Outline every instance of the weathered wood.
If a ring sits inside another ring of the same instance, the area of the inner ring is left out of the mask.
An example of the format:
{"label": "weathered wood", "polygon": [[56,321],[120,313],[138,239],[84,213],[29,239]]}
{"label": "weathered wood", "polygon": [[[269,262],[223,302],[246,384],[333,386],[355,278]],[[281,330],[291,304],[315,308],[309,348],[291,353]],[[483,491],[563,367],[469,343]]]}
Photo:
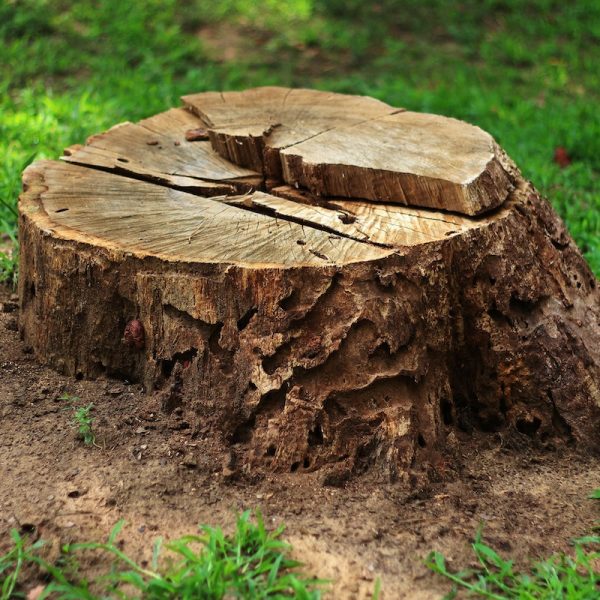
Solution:
{"label": "weathered wood", "polygon": [[186,132],[200,128],[202,123],[185,109],[172,109],[136,124],[128,123],[119,124],[106,132],[90,137],[85,146],[77,145],[66,150],[63,160],[79,165],[90,166],[117,173],[129,175],[207,196],[255,189],[262,185],[262,176],[255,172],[235,165],[223,159],[213,151],[208,142],[191,142],[186,139]]}
{"label": "weathered wood", "polygon": [[[234,452],[241,471],[285,470],[318,471],[332,484],[375,464],[394,476],[421,465],[438,464],[446,451],[447,435],[464,435],[473,429],[501,432],[504,439],[526,436],[541,444],[577,443],[584,449],[598,446],[600,417],[600,300],[595,279],[556,215],[499,149],[495,155],[513,190],[496,210],[477,217],[387,203],[319,195],[262,172],[263,147],[241,144],[245,152],[257,152],[246,167],[228,163],[203,140],[202,123],[185,109],[174,109],[141,122],[117,127],[70,151],[65,161],[41,161],[26,169],[20,204],[20,264],[21,332],[40,360],[80,377],[120,376],[143,383],[164,411],[181,406]],[[381,102],[359,99],[374,114],[388,110]],[[338,99],[324,105],[332,114],[344,104]],[[270,88],[253,92],[269,105]],[[304,108],[310,114],[321,92]],[[240,124],[243,115],[238,110],[230,119]]]}
{"label": "weathered wood", "polygon": [[[390,252],[340,236],[328,234],[321,229],[267,216],[230,205],[221,197],[205,198],[140,181],[54,161],[42,161],[35,166],[31,182],[41,179],[45,188],[41,193],[42,208],[49,218],[46,227],[51,228],[53,234],[82,243],[90,243],[142,257],[152,256],[173,262],[244,264],[248,263],[254,267],[264,265],[283,267],[302,265],[343,264],[384,257]],[[23,180],[30,186],[29,175]],[[320,257],[327,252],[328,259]],[[268,196],[259,192],[253,195]]]}
{"label": "weathered wood", "polygon": [[338,196],[450,210],[470,216],[498,207],[506,198],[513,184],[498,157],[499,151],[491,136],[479,128],[457,120],[434,115],[404,111],[370,98],[306,90],[291,90],[284,88],[260,88],[243,92],[208,93],[185,96],[183,100],[204,122],[215,150],[228,160],[264,173],[267,177],[282,180],[291,185],[303,187],[320,196]]}

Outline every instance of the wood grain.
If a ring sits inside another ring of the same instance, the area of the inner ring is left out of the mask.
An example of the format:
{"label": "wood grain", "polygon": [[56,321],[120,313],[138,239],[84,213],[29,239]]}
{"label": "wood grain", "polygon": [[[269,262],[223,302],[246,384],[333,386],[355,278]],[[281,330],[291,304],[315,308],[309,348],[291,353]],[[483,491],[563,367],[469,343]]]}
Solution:
{"label": "wood grain", "polygon": [[199,128],[201,124],[197,118],[183,108],[170,110],[135,124],[125,123],[117,125],[106,132],[90,137],[84,146],[75,146],[67,150],[63,160],[76,164],[94,167],[164,184],[177,189],[187,190],[206,196],[254,189],[262,185],[262,176],[255,172],[235,165],[223,159],[213,150],[208,142],[187,141],[185,134],[191,129]]}
{"label": "wood grain", "polygon": [[291,185],[306,188],[318,195],[365,199],[447,210],[469,215],[479,214],[499,206],[506,198],[513,184],[498,155],[498,147],[491,136],[475,126],[450,118],[404,111],[370,98],[306,90],[291,90],[284,88],[261,88],[244,92],[210,93],[184,96],[183,100],[204,122],[215,150],[231,162],[265,172],[266,177],[280,179]]}

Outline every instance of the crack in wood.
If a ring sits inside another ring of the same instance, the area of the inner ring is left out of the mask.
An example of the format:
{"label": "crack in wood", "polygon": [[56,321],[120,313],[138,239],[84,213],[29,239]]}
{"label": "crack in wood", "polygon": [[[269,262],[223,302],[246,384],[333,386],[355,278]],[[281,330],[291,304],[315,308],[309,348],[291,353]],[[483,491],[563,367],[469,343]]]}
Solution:
{"label": "crack in wood", "polygon": [[[198,180],[198,186],[178,185],[159,173],[145,172],[136,172],[124,164],[119,166],[94,165],[77,158],[77,147],[67,160],[86,168],[92,168],[117,175],[128,177],[215,200],[228,202],[242,209],[305,226],[364,244],[390,249],[406,246],[400,241],[391,244],[384,239],[390,223],[382,224],[372,223],[369,228],[356,221],[361,217],[350,208],[340,206],[341,198],[318,198],[308,195],[305,202],[301,193],[295,197],[285,196],[288,201],[300,206],[312,204],[319,206],[322,213],[311,218],[310,214],[301,216],[290,214],[294,209],[270,207],[258,207],[253,198],[247,203],[236,201],[235,193],[250,193],[256,189],[251,177],[219,179],[191,174],[180,175],[176,169],[170,175],[189,180]],[[153,123],[163,114],[130,126],[139,128],[154,136],[164,138],[161,146],[155,138],[145,143],[159,148],[171,142],[171,138],[162,135],[160,127]],[[458,226],[460,232],[461,224],[451,220],[427,214],[427,209],[403,212],[408,217]],[[428,234],[424,229],[399,222],[397,218],[392,224],[426,242],[438,239],[435,234]],[[104,134],[89,139],[94,144],[101,142],[99,149],[110,151],[110,137],[112,130],[118,133],[127,130],[128,124],[123,124]],[[343,125],[343,128],[356,128],[367,123],[378,121],[392,115],[404,113],[404,109],[390,109],[384,114]],[[340,127],[335,125],[275,149],[281,157],[281,151]],[[265,187],[269,190],[282,187],[283,179],[264,181],[259,187]],[[307,248],[310,253],[323,260],[329,260],[327,254],[319,249]],[[303,114],[310,115],[310,110],[304,107],[291,121],[292,126],[301,120]],[[264,138],[270,137],[278,128],[272,124],[262,133]],[[293,91],[288,89],[282,99],[282,107],[286,104]],[[175,108],[163,115],[173,114],[173,118],[182,119]],[[198,228],[188,236],[189,243],[202,227],[200,223]],[[378,204],[370,200],[362,200],[362,204]],[[227,103],[226,95],[220,94],[221,102]],[[449,230],[443,235],[452,235],[457,230]],[[210,121],[206,115],[199,115],[202,119]],[[329,223],[317,222],[320,217]],[[340,221],[340,226],[335,225],[336,219]],[[298,244],[304,244],[303,240],[298,240]],[[128,160],[120,156],[118,160]]]}
{"label": "crack in wood", "polygon": [[[512,168],[491,137],[481,130],[454,119],[408,112],[371,99],[304,90],[277,88],[258,88],[250,91],[221,93],[217,103],[211,93],[183,96],[184,104],[197,115],[211,122],[218,139],[210,138],[215,150],[225,158],[239,165],[253,166],[269,177],[278,176],[291,185],[298,183],[318,195],[360,198],[386,202],[397,202],[434,208],[444,208],[471,215],[485,212],[503,203],[511,187]],[[269,129],[274,122],[283,126],[274,132]]]}

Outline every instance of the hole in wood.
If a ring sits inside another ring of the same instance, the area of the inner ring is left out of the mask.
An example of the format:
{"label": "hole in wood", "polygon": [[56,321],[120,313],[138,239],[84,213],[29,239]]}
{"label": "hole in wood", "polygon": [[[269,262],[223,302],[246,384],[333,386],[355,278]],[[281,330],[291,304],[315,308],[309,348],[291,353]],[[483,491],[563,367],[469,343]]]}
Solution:
{"label": "hole in wood", "polygon": [[357,217],[348,213],[341,213],[337,215],[339,216],[338,217],[342,223],[347,224],[351,224],[355,222]]}
{"label": "hole in wood", "polygon": [[491,407],[487,407],[479,406],[479,411],[476,416],[479,429],[485,432],[492,433],[499,431],[505,424],[505,416],[501,411]]}
{"label": "hole in wood", "polygon": [[276,448],[275,445],[272,444],[267,447],[267,449],[264,455],[271,457],[275,456],[276,452]]}
{"label": "hole in wood", "polygon": [[253,307],[247,311],[237,322],[237,328],[239,332],[246,328],[252,318],[258,311],[257,307]]}
{"label": "hole in wood", "polygon": [[279,306],[285,311],[288,311],[294,308],[298,303],[300,299],[300,292],[298,289],[294,289],[290,294],[279,302]]}
{"label": "hole in wood", "polygon": [[286,354],[286,349],[289,349],[289,344],[285,344],[285,345],[279,348],[273,355],[265,357],[262,361],[262,367],[265,373],[271,375],[281,366],[282,362],[282,358]]}
{"label": "hole in wood", "polygon": [[507,322],[507,318],[504,314],[494,307],[487,310],[487,314],[496,322]]}
{"label": "hole in wood", "polygon": [[533,418],[524,418],[516,420],[516,427],[519,432],[529,436],[533,436],[537,431],[541,425],[541,421],[538,417],[534,416]]}
{"label": "hole in wood", "polygon": [[220,322],[215,325],[213,330],[209,338],[208,343],[210,351],[215,354],[221,354],[221,347],[219,342],[221,333],[224,323]]}
{"label": "hole in wood", "polygon": [[175,364],[181,363],[184,368],[188,367],[193,358],[197,356],[198,350],[195,348],[191,348],[183,352],[179,352],[174,354],[171,359],[161,359],[161,369],[163,377],[167,379],[171,377]]}
{"label": "hole in wood", "polygon": [[309,446],[323,445],[324,441],[324,437],[321,425],[317,424],[313,429],[309,431],[308,438],[308,442]]}
{"label": "hole in wood", "polygon": [[254,414],[250,418],[238,426],[234,431],[230,438],[230,442],[234,445],[239,444],[244,444],[250,442],[252,438],[253,434],[253,430],[256,424],[256,418]]}
{"label": "hole in wood", "polygon": [[509,305],[511,310],[516,312],[525,314],[530,313],[535,309],[536,302],[529,300],[520,298],[514,293],[510,296],[510,301]]}
{"label": "hole in wood", "polygon": [[370,353],[370,357],[374,360],[378,360],[384,359],[388,357],[392,354],[390,346],[387,342],[382,342]]}
{"label": "hole in wood", "polygon": [[452,425],[454,420],[451,402],[446,398],[442,397],[440,401],[440,407],[443,421],[445,425]]}

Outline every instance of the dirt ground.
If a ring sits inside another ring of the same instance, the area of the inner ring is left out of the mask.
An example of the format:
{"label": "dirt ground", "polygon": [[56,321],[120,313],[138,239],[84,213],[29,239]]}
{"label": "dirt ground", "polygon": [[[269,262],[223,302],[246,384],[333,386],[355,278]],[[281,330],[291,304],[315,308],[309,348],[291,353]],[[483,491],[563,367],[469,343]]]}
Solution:
{"label": "dirt ground", "polygon": [[[585,495],[600,484],[600,465],[596,459],[578,456],[572,451],[541,452],[524,444],[519,448],[508,448],[501,436],[493,434],[459,443],[459,464],[445,473],[444,481],[415,485],[406,480],[389,484],[365,475],[340,487],[322,487],[317,473],[298,472],[250,481],[231,477],[227,458],[189,414],[161,415],[155,399],[136,386],[117,380],[78,381],[39,365],[18,337],[16,298],[5,288],[0,288],[0,451],[0,550],[6,549],[10,528],[35,529],[37,535],[53,543],[104,538],[117,519],[126,518],[124,550],[141,559],[150,557],[153,540],[159,535],[168,538],[194,532],[198,522],[232,528],[235,512],[248,508],[260,508],[269,524],[287,524],[286,537],[307,572],[333,581],[331,598],[370,598],[376,577],[382,578],[382,598],[440,598],[448,589],[447,583],[428,573],[422,561],[431,549],[442,550],[456,567],[471,564],[469,543],[480,522],[484,524],[484,539],[504,554],[510,553],[520,561],[568,548],[568,539],[586,533],[598,516],[598,509]],[[94,423],[99,447],[85,447],[76,437],[62,393],[80,397],[81,404],[94,403]]]}

